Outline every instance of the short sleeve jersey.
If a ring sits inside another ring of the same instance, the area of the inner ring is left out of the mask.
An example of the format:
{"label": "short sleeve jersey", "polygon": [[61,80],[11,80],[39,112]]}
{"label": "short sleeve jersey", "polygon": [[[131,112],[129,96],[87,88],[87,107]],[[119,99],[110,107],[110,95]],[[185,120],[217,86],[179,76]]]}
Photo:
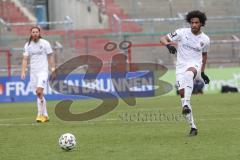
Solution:
{"label": "short sleeve jersey", "polygon": [[53,51],[50,44],[47,40],[41,39],[40,38],[38,42],[35,42],[31,41],[30,44],[26,43],[24,47],[24,51],[23,55],[25,56],[29,56],[30,58],[30,65],[31,73],[43,71],[46,72],[48,72],[48,62],[47,55],[52,53]]}
{"label": "short sleeve jersey", "polygon": [[202,64],[202,53],[204,52],[208,52],[209,50],[210,44],[210,40],[208,36],[202,32],[198,35],[194,35],[191,31],[191,28],[180,28],[182,29],[177,29],[175,32],[167,34],[168,37],[171,41],[176,42],[177,42],[178,45],[177,50],[177,65],[181,65],[194,62],[197,63]]}

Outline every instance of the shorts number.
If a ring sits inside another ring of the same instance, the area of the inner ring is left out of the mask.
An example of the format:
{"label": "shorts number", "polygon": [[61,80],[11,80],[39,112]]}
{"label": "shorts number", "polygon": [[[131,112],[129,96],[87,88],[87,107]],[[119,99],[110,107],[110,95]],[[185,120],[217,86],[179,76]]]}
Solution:
{"label": "shorts number", "polygon": [[177,84],[177,88],[180,88],[180,84],[178,80],[176,86]]}

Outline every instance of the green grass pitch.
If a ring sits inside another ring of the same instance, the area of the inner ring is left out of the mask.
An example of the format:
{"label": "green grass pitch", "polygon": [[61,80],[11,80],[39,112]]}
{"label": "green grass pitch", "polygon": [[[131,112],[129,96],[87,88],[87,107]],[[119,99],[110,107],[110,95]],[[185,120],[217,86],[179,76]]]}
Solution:
{"label": "green grass pitch", "polygon": [[[153,98],[137,99],[137,105],[134,107],[129,107],[125,103],[121,102],[115,110],[103,116],[93,120],[85,122],[65,122],[57,118],[54,113],[54,107],[57,102],[48,102],[48,108],[50,116],[50,123],[35,123],[36,109],[35,103],[12,103],[0,104],[0,160],[28,160],[32,159],[45,160],[113,160],[180,160],[236,160],[240,158],[240,94],[216,94],[214,95],[200,95],[192,97],[192,104],[195,120],[199,130],[199,135],[195,137],[188,137],[189,128],[184,118],[180,116],[181,110],[179,97],[175,96],[162,96]],[[75,135],[77,139],[77,145],[75,149],[68,152],[61,150],[58,144],[58,139],[62,134],[68,132]],[[75,113],[83,112],[95,107],[101,101],[76,101],[71,109]],[[161,113],[162,117],[156,119],[143,116],[151,113]],[[136,117],[140,113],[142,117]]]}

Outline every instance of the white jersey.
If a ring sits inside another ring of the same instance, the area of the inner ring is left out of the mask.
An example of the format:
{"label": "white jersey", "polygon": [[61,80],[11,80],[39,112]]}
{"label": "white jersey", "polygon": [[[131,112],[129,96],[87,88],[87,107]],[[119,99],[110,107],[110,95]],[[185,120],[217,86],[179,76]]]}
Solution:
{"label": "white jersey", "polygon": [[177,59],[176,68],[189,64],[197,64],[202,65],[202,53],[204,52],[208,52],[210,45],[210,40],[208,36],[202,32],[202,33],[198,35],[194,35],[191,31],[191,28],[180,28],[182,29],[178,29],[174,32],[167,35],[170,40],[174,42],[177,42],[178,45],[177,50]]}
{"label": "white jersey", "polygon": [[42,39],[38,39],[40,40],[36,43],[32,41],[31,41],[29,45],[28,42],[25,44],[24,51],[23,55],[26,56],[30,56],[30,65],[31,73],[42,72],[48,73],[48,60],[47,55],[52,53],[53,51],[50,44],[47,40]]}

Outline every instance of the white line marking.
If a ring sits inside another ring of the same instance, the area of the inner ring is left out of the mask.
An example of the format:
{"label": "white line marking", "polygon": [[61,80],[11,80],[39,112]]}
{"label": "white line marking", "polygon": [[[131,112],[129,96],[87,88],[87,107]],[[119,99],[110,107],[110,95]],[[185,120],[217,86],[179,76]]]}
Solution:
{"label": "white line marking", "polygon": [[[165,120],[159,121],[129,121],[118,119],[111,118],[104,120],[100,120],[82,121],[75,121],[73,122],[61,121],[67,125],[75,125],[90,124],[88,125],[94,124],[97,122],[104,122],[109,124],[110,123],[114,124],[115,123],[156,123],[163,124],[163,122],[184,122],[184,120],[174,121],[169,121]],[[36,123],[38,122],[32,123],[0,123],[0,127],[3,126],[35,126],[48,125],[53,126],[62,125],[62,123],[58,123],[60,122],[58,120],[54,122],[42,123]],[[221,121],[232,120],[240,120],[240,117],[232,117],[226,118],[220,117],[222,118],[204,118],[206,119],[200,118],[196,118],[197,121],[216,121],[223,120]],[[32,119],[30,118],[15,118],[13,119],[0,119],[0,121],[15,120],[28,119]]]}
{"label": "white line marking", "polygon": [[0,122],[5,121],[13,121],[22,120],[31,119],[29,118],[10,118],[6,119],[0,119]]}

